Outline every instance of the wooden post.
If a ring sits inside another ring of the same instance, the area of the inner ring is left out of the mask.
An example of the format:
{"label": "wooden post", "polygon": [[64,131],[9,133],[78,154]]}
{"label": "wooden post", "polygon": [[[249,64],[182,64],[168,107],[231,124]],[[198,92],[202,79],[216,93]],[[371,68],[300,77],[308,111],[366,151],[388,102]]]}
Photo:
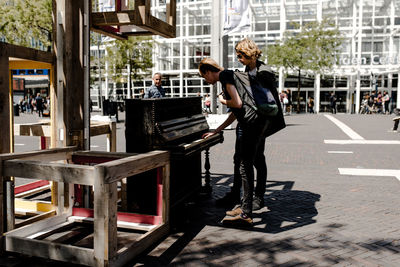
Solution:
{"label": "wooden post", "polygon": [[12,107],[12,103],[10,103],[9,88],[9,60],[7,52],[7,48],[1,46],[0,53],[0,120],[2,123],[0,131],[0,153],[7,153],[11,152],[10,147],[10,140],[11,142],[10,135],[12,130],[11,127],[12,117],[12,113],[10,112]]}
{"label": "wooden post", "polygon": [[[10,153],[10,130],[11,125],[10,118],[11,120],[10,107],[11,103],[9,101],[9,59],[7,53],[7,49],[1,47],[0,52],[0,121],[3,122],[0,131],[0,153]],[[6,203],[6,197],[4,185],[5,181],[1,171],[2,169],[1,159],[0,161],[0,255],[3,251],[3,234],[5,231],[6,223],[5,225],[6,217],[5,213]]]}
{"label": "wooden post", "polygon": [[108,264],[117,251],[117,201],[118,195],[116,181],[109,184],[104,183],[104,167],[95,167],[94,176],[94,242],[94,255],[96,263],[96,266],[108,266]]}
{"label": "wooden post", "polygon": [[5,221],[4,214],[5,202],[5,198],[3,186],[4,181],[2,173],[2,161],[0,158],[0,254],[1,256],[4,252],[4,249],[3,234],[5,231],[4,227]]}
{"label": "wooden post", "polygon": [[109,124],[110,128],[110,132],[111,133],[107,134],[107,151],[110,152],[116,152],[116,122],[111,122]]}

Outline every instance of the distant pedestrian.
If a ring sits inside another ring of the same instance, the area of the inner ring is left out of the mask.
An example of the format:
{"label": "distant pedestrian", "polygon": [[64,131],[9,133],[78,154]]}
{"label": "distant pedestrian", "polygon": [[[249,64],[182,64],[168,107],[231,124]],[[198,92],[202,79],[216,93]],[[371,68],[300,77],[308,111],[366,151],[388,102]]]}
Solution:
{"label": "distant pedestrian", "polygon": [[330,99],[330,105],[332,114],[336,114],[337,110],[336,109],[337,98],[334,92],[331,92]]}
{"label": "distant pedestrian", "polygon": [[313,97],[309,96],[308,99],[308,109],[309,113],[314,113],[314,101]]}
{"label": "distant pedestrian", "polygon": [[28,113],[31,113],[32,114],[34,110],[35,100],[33,97],[33,95],[31,95],[29,96],[28,105]]}
{"label": "distant pedestrian", "polygon": [[287,110],[286,110],[290,115],[292,111],[292,96],[291,91],[292,90],[288,89],[286,91],[287,101],[288,99],[287,104]]}
{"label": "distant pedestrian", "polygon": [[37,112],[40,118],[41,117],[43,116],[44,103],[43,99],[40,94],[41,93],[37,93],[37,95],[35,99],[35,104]]}
{"label": "distant pedestrian", "polygon": [[382,99],[383,106],[383,110],[384,114],[389,114],[389,109],[390,97],[387,91],[384,91]]}
{"label": "distant pedestrian", "polygon": [[206,93],[204,102],[205,106],[206,112],[211,113],[211,99],[209,95],[207,94]]}

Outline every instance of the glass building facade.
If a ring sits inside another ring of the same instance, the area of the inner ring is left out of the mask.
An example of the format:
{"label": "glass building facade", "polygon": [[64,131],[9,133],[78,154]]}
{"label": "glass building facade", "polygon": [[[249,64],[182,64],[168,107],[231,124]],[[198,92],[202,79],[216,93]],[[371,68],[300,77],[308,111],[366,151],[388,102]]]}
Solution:
{"label": "glass building facade", "polygon": [[[338,96],[338,110],[344,112],[357,112],[362,97],[373,90],[388,91],[391,97],[391,108],[397,107],[399,98],[397,94],[399,87],[398,79],[400,70],[400,0],[249,0],[251,25],[250,31],[245,33],[235,33],[225,37],[222,54],[225,59],[222,65],[230,69],[243,69],[236,58],[234,47],[237,42],[245,37],[253,39],[261,49],[280,40],[286,30],[293,30],[290,22],[296,22],[302,25],[312,21],[319,21],[328,18],[336,23],[344,38],[338,62],[330,72],[317,75],[303,72],[301,82],[300,103],[304,112],[306,108],[305,101],[310,95],[315,98],[316,105],[315,109],[322,112],[328,109],[329,92],[334,91]],[[162,72],[166,78],[164,82],[170,96],[188,96],[209,93],[211,88],[199,77],[197,67],[202,58],[211,56],[212,45],[211,30],[215,15],[223,16],[222,6],[224,1],[220,1],[220,10],[215,10],[215,1],[179,0],[177,6],[177,38],[171,39],[155,36],[154,57],[154,71]],[[276,68],[279,90],[290,89],[297,92],[297,77],[290,72],[286,75]],[[160,18],[165,14],[165,1],[152,0],[153,13]],[[222,17],[219,21],[222,29]]]}

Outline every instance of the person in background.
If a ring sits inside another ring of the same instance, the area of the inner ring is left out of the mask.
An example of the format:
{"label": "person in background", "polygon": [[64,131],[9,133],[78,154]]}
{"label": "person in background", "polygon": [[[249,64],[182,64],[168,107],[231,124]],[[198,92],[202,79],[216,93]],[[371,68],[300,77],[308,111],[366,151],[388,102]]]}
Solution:
{"label": "person in background", "polygon": [[385,114],[389,114],[389,109],[390,97],[387,91],[385,91],[384,90],[382,99],[383,109],[383,113]]}
{"label": "person in background", "polygon": [[336,114],[337,110],[336,111],[336,106],[337,98],[334,92],[331,92],[330,99],[329,97],[330,103],[330,105],[332,114]]}
{"label": "person in background", "polygon": [[291,91],[292,90],[288,89],[286,91],[287,100],[288,98],[287,104],[287,108],[286,113],[287,111],[290,115],[292,111],[292,96]]}
{"label": "person in background", "polygon": [[144,98],[158,98],[165,97],[165,90],[162,86],[162,77],[161,73],[155,73],[153,77],[153,83],[150,87],[145,89]]}
{"label": "person in background", "polygon": [[37,93],[37,95],[35,99],[36,110],[37,110],[39,117],[42,117],[43,116],[44,102],[43,98],[41,97],[40,93]]}
{"label": "person in background", "polygon": [[204,101],[206,110],[206,112],[211,113],[211,99],[209,95],[207,94],[206,93]]}
{"label": "person in background", "polygon": [[32,114],[34,110],[34,100],[35,102],[33,95],[31,95],[29,96],[28,105],[28,112],[30,112]]}
{"label": "person in background", "polygon": [[308,99],[308,109],[309,113],[314,113],[314,101],[313,97],[309,96]]}

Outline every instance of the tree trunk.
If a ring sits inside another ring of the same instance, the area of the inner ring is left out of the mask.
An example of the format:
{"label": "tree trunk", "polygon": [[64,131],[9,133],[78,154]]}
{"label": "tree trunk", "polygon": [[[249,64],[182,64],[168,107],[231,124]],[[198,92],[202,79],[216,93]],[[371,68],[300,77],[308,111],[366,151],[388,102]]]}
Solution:
{"label": "tree trunk", "polygon": [[301,79],[301,71],[299,68],[298,73],[298,84],[297,99],[297,113],[300,113],[300,95]]}

